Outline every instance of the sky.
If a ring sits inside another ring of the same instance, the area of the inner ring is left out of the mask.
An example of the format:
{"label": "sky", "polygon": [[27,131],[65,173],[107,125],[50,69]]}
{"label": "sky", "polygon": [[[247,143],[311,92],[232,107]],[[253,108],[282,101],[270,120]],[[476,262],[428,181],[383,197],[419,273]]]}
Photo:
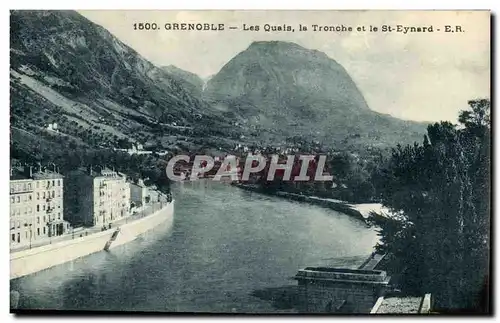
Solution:
{"label": "sky", "polygon": [[[358,86],[371,109],[403,119],[422,121],[434,121],[445,120],[456,122],[459,111],[467,108],[467,100],[490,97],[490,13],[486,11],[252,11],[171,11],[96,10],[92,11],[78,11],[84,16],[107,29],[119,39],[157,66],[173,65],[206,78],[218,72],[229,60],[249,46],[253,41],[280,40],[294,42],[306,48],[322,51],[344,67]],[[200,31],[164,30],[165,23],[224,23],[225,31]],[[382,25],[395,26],[433,26],[433,33],[415,33],[381,32]],[[321,26],[351,26],[354,32],[312,31],[315,24]],[[295,32],[265,32],[264,24],[294,27]],[[157,23],[159,30],[134,30],[134,23]],[[243,31],[243,24],[260,26],[260,31]],[[445,32],[445,25],[461,27],[462,32]],[[298,32],[299,24],[307,26],[309,30]],[[379,27],[378,32],[370,32],[370,26]],[[357,31],[363,25],[365,30]],[[229,29],[230,25],[239,29]]]}

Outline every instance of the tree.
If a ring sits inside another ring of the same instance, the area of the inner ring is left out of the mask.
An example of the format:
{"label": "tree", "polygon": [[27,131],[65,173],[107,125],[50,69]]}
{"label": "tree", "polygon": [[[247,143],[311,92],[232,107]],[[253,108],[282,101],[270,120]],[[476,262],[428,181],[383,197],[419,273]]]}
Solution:
{"label": "tree", "polygon": [[465,110],[460,112],[459,117],[459,122],[464,125],[467,129],[477,131],[483,131],[490,126],[490,101],[486,99],[481,99],[479,100],[471,100],[468,102],[471,110]]}
{"label": "tree", "polygon": [[337,178],[342,180],[346,179],[350,172],[352,167],[353,162],[351,156],[347,153],[344,153],[340,154],[336,154],[332,156],[330,161],[331,167],[333,173]]}
{"label": "tree", "polygon": [[380,227],[381,242],[377,247],[378,251],[390,254],[392,270],[402,273],[400,285],[409,294],[433,293],[436,308],[477,310],[480,306],[480,292],[488,272],[489,228],[489,100],[477,100],[469,102],[471,110],[461,112],[459,120],[464,128],[460,128],[448,122],[443,122],[430,125],[422,145],[416,144],[403,147],[399,146],[394,149],[388,165],[382,172],[381,198],[384,205],[389,207],[394,214],[398,215],[398,220],[375,220]]}

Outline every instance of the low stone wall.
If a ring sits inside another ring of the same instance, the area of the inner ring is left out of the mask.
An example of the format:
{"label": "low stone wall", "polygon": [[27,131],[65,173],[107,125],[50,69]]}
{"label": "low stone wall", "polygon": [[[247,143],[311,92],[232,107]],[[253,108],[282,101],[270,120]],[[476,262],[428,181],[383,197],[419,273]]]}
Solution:
{"label": "low stone wall", "polygon": [[145,217],[130,223],[125,224],[120,227],[120,232],[117,237],[115,241],[111,244],[110,249],[126,243],[131,241],[135,239],[142,234],[163,223],[166,221],[172,223],[173,219],[174,207],[174,203],[170,203],[159,211],[153,215]]}
{"label": "low stone wall", "polygon": [[364,284],[344,282],[328,281],[301,281],[298,286],[300,299],[302,300],[301,305],[300,312],[305,313],[320,313],[337,312],[331,306],[345,300],[345,305],[341,312],[356,314],[368,314],[379,296],[384,294],[385,284],[372,284],[368,283]]}
{"label": "low stone wall", "polygon": [[[10,258],[10,280],[24,276],[89,255],[96,252],[103,251],[106,244],[109,241],[115,230],[106,230],[106,231],[95,233],[90,235],[46,245],[34,248],[11,253]],[[158,211],[148,216],[120,226],[120,233],[116,239],[111,245],[112,248],[134,240],[137,236],[151,229],[165,221],[173,218],[174,206],[173,202]]]}
{"label": "low stone wall", "polygon": [[385,271],[368,269],[364,269],[370,261],[382,259],[384,255],[375,255],[370,256],[360,268],[356,269],[328,267],[307,267],[298,271],[294,279],[298,280],[298,295],[301,306],[300,311],[306,313],[369,313],[377,299],[384,294],[390,281],[390,278]]}

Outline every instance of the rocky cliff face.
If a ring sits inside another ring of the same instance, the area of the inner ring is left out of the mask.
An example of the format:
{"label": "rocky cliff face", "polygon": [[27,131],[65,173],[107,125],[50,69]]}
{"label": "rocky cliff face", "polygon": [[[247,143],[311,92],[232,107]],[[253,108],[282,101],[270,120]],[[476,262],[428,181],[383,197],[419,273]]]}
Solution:
{"label": "rocky cliff face", "polygon": [[162,67],[162,70],[166,72],[177,79],[185,89],[189,90],[192,94],[196,96],[200,96],[204,86],[204,81],[197,75],[188,71],[179,68],[173,65],[172,65]]}
{"label": "rocky cliff face", "polygon": [[370,110],[363,96],[345,69],[334,60],[321,52],[304,48],[294,43],[274,41],[270,42],[254,42],[244,51],[240,53],[225,65],[208,83],[203,97],[216,108],[249,124],[277,135],[282,134],[288,136],[303,135],[325,140],[343,140],[353,136],[359,140],[376,142],[383,137],[392,137],[389,141],[401,137],[404,141],[425,131],[424,125],[399,120]]}
{"label": "rocky cliff face", "polygon": [[[74,12],[54,11],[14,11],[11,15],[11,68],[22,74],[29,69],[32,75],[45,79],[44,83],[56,83],[59,91],[75,95],[92,95],[96,98],[105,98],[131,109],[140,110],[147,114],[162,119],[167,113],[178,112],[180,118],[189,118],[188,112],[203,105],[186,90],[174,76],[150,63],[129,47],[122,43],[106,30]],[[151,77],[152,73],[161,76],[163,82],[158,86]]]}

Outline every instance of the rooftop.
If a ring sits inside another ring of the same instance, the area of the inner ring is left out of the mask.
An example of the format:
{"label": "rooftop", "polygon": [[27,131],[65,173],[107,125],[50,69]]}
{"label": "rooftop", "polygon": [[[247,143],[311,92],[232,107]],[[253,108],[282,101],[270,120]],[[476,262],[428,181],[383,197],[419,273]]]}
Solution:
{"label": "rooftop", "polygon": [[142,179],[139,179],[136,183],[132,183],[133,185],[138,186],[143,188],[147,188],[147,184],[146,186],[144,182]]}
{"label": "rooftop", "polygon": [[95,177],[113,177],[117,178],[122,177],[126,177],[126,175],[122,173],[118,172],[113,169],[108,169],[110,168],[104,167],[103,168],[96,166],[92,166],[94,167],[87,167],[89,168],[81,167],[75,170],[71,171],[71,175],[75,175]]}
{"label": "rooftop", "polygon": [[42,179],[60,179],[64,176],[56,172],[50,171],[43,171],[45,172],[41,172],[33,173],[33,179],[39,180]]}
{"label": "rooftop", "polygon": [[385,271],[377,270],[352,269],[346,268],[323,267],[307,267],[304,269],[299,270],[294,278],[297,280],[311,280],[346,281],[360,283],[364,282],[382,284],[388,284],[390,278]]}
{"label": "rooftop", "polygon": [[383,271],[377,270],[372,270],[354,269],[346,268],[326,267],[307,267],[303,270],[312,271],[324,272],[335,273],[341,273],[356,274],[377,275],[378,275],[384,272]]}
{"label": "rooftop", "polygon": [[94,169],[92,172],[94,176],[112,176],[112,177],[116,176],[120,176],[119,173],[113,170],[106,167],[105,167],[100,170],[100,171]]}
{"label": "rooftop", "polygon": [[12,172],[10,176],[10,180],[25,180],[32,179],[24,173]]}
{"label": "rooftop", "polygon": [[64,176],[58,172],[49,170],[43,167],[39,168],[24,166],[19,167],[11,167],[10,180],[28,180],[32,179],[34,180],[55,179],[62,179]]}

